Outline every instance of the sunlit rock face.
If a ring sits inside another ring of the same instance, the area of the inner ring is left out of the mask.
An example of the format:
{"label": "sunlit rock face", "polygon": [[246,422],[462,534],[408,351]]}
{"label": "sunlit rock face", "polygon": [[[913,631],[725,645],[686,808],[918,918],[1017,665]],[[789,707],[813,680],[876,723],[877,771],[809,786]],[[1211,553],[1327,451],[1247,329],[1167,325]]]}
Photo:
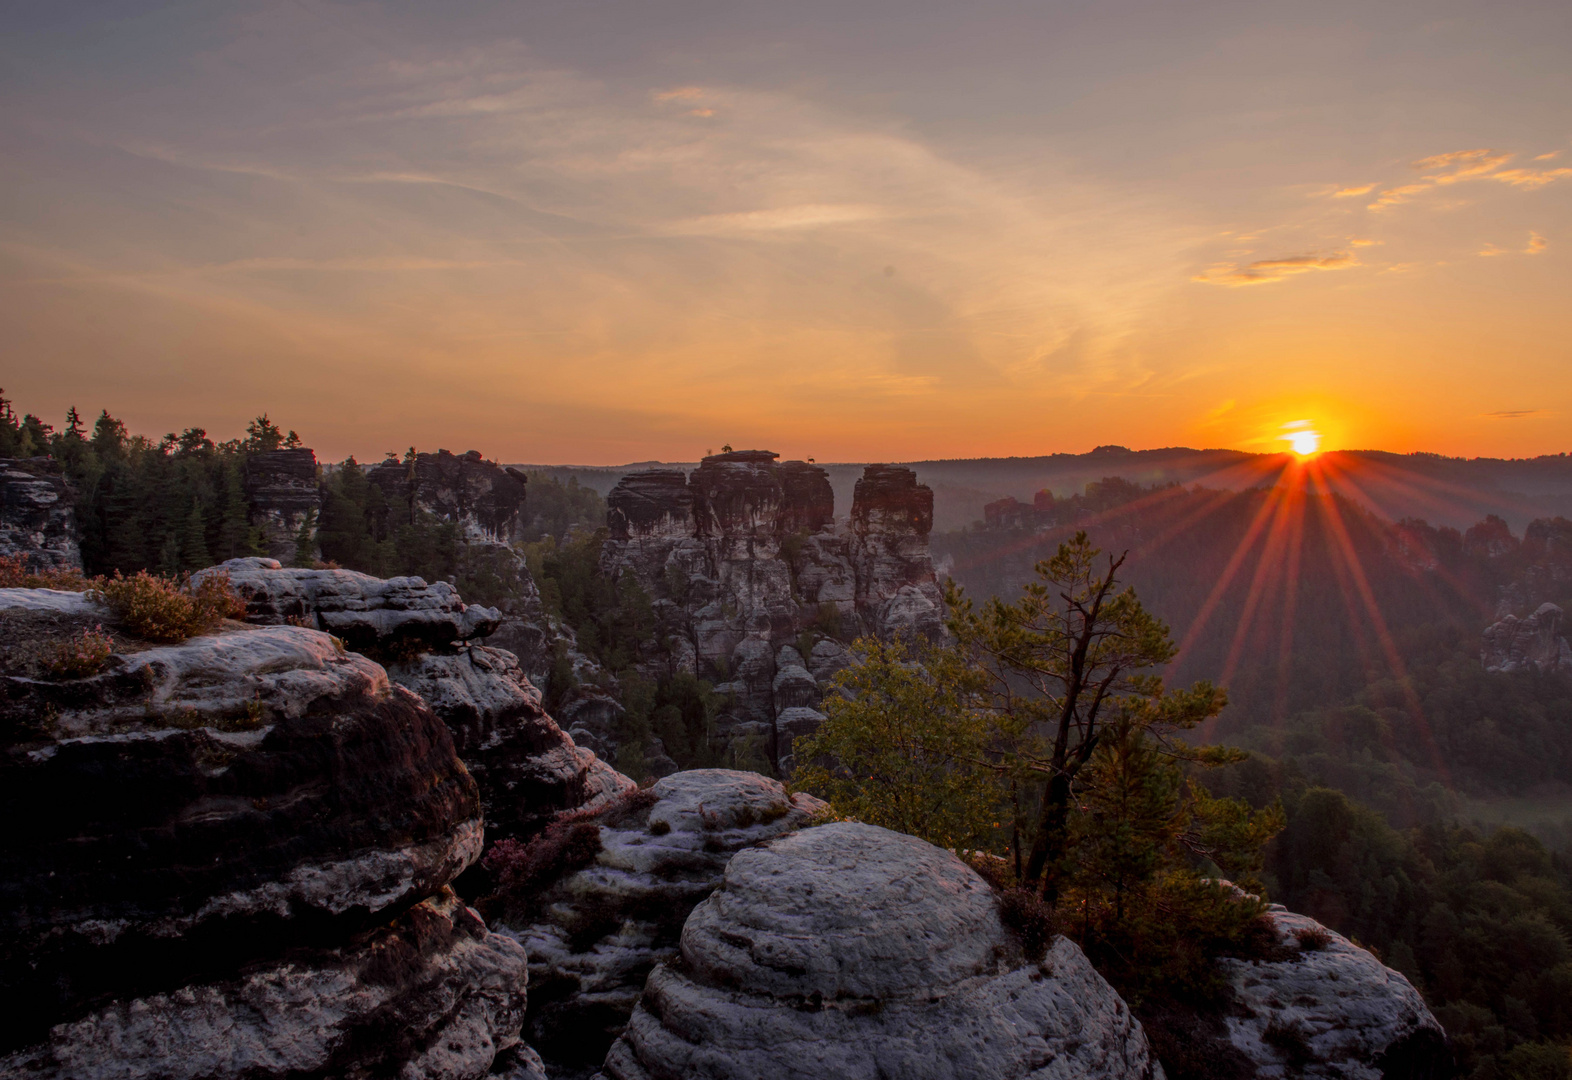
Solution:
{"label": "sunlit rock face", "polygon": [[[51,680],[4,675],[0,705],[0,807],[11,822],[0,855],[6,902],[0,910],[0,1005],[6,1016],[0,1074],[63,1076],[281,1076],[333,1069],[344,1075],[393,1073],[433,1052],[449,1055],[422,1075],[484,1076],[522,1016],[524,957],[512,944],[492,937],[443,890],[482,853],[482,819],[477,787],[456,753],[448,727],[415,694],[390,683],[383,668],[322,632],[292,625],[242,628],[116,655],[99,675]],[[0,610],[23,612],[50,633],[50,620],[91,618],[43,590],[0,590]],[[389,1031],[394,1016],[408,1019],[410,1038]]]}
{"label": "sunlit rock face", "polygon": [[626,1024],[654,965],[675,957],[682,926],[690,911],[719,885],[727,864],[738,851],[778,838],[802,827],[824,804],[808,794],[789,794],[778,781],[752,773],[713,769],[678,772],[641,791],[613,802],[591,820],[599,824],[601,848],[591,865],[545,883],[529,901],[530,917],[505,930],[523,942],[529,954],[532,997],[525,1037],[551,1062],[567,1069],[596,1067]]}
{"label": "sunlit rock face", "polygon": [[760,1080],[812,1077],[863,1078],[1149,1078],[1159,1074],[1138,1021],[1072,942],[1059,937],[1040,962],[1026,958],[1001,923],[993,894],[985,882],[954,856],[915,838],[860,824],[841,823],[812,828],[739,853],[728,863],[721,887],[691,913],[682,931],[679,955],[654,970],[624,1034],[607,1055],[602,1075],[610,1080],[663,1080],[695,1076]]}
{"label": "sunlit rock face", "polygon": [[932,493],[906,468],[870,465],[858,485],[848,524],[835,523],[833,491],[825,471],[804,461],[780,462],[772,451],[748,450],[709,456],[688,476],[671,469],[629,475],[608,496],[608,539],[602,568],[617,581],[630,576],[651,599],[664,646],[641,658],[640,673],[655,680],[685,671],[711,681],[729,702],[715,733],[734,759],[780,771],[791,739],[803,733],[831,677],[844,663],[846,644],[860,635],[933,637],[942,633],[942,605],[927,541],[932,522]]}
{"label": "sunlit rock face", "polygon": [[260,529],[267,556],[288,561],[294,557],[302,528],[319,518],[321,505],[318,464],[311,448],[291,448],[247,453],[245,462],[244,489],[252,525]]}
{"label": "sunlit rock face", "polygon": [[48,457],[25,459],[0,459],[0,557],[20,557],[25,567],[30,571],[81,569],[82,563],[77,536],[75,516],[75,492],[64,476],[60,463]]}
{"label": "sunlit rock face", "polygon": [[1310,918],[1272,905],[1267,916],[1285,946],[1297,948],[1297,955],[1282,961],[1225,959],[1218,961],[1234,995],[1226,1021],[1229,1040],[1255,1067],[1260,1078],[1321,1077],[1349,1080],[1382,1080],[1393,1077],[1439,1078],[1452,1075],[1452,1057],[1442,1028],[1408,980],[1359,947]]}
{"label": "sunlit rock face", "polygon": [[1481,650],[1481,662],[1487,671],[1510,673],[1530,672],[1545,673],[1555,672],[1572,673],[1572,649],[1564,635],[1565,617],[1561,606],[1548,602],[1541,605],[1530,615],[1520,619],[1509,613],[1485,630]]}

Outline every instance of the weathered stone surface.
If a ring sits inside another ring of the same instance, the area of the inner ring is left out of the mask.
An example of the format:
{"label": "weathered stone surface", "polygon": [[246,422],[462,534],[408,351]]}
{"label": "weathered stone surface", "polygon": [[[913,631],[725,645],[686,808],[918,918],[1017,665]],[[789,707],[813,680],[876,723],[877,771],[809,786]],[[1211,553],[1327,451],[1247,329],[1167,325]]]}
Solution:
{"label": "weathered stone surface", "polygon": [[418,453],[412,463],[387,460],[365,471],[368,480],[383,490],[393,515],[404,514],[406,521],[419,513],[429,513],[442,520],[460,523],[468,540],[507,544],[519,539],[525,526],[526,478],[520,471],[484,459],[480,452],[472,450],[460,456],[443,449],[435,453]]}
{"label": "weathered stone surface", "polygon": [[689,488],[686,474],[679,469],[657,469],[628,475],[616,486],[608,498],[607,525],[612,535],[620,539],[645,538],[680,538],[693,535],[693,491]]}
{"label": "weathered stone surface", "polygon": [[800,828],[824,804],[806,794],[788,795],[780,783],[756,774],[723,770],[678,772],[612,806],[599,818],[601,850],[593,864],[550,885],[532,902],[533,920],[512,930],[529,952],[533,990],[525,1037],[550,1061],[580,1067],[597,1065],[633,1010],[651,968],[676,954],[681,925],[695,905],[715,889],[735,852]]}
{"label": "weathered stone surface", "polygon": [[827,717],[825,713],[811,707],[790,707],[782,710],[775,723],[775,742],[782,772],[789,775],[797,763],[795,745],[797,739],[816,733]]}
{"label": "weathered stone surface", "polygon": [[0,680],[0,810],[10,824],[0,855],[0,996],[8,1048],[41,1038],[50,1025],[77,1019],[111,999],[172,992],[182,986],[230,976],[244,964],[275,959],[287,948],[340,942],[432,894],[480,855],[481,823],[476,786],[457,757],[447,728],[416,696],[388,684],[383,668],[338,646],[326,633],[295,627],[267,627],[229,632],[116,657],[102,675],[56,683],[12,676]]}
{"label": "weathered stone surface", "polygon": [[1520,620],[1509,613],[1484,631],[1481,649],[1481,662],[1487,671],[1511,673],[1524,672],[1559,672],[1572,673],[1572,650],[1563,634],[1564,612],[1558,605],[1548,602],[1541,605],[1530,615]]}
{"label": "weathered stone surface", "polygon": [[227,574],[236,592],[247,604],[247,622],[276,625],[301,620],[336,635],[354,650],[392,650],[404,645],[441,646],[491,633],[502,617],[494,609],[464,604],[453,585],[440,581],[429,584],[419,577],[378,578],[354,571],[282,568],[277,560],[268,558],[233,559],[192,576],[195,582],[216,571]]}
{"label": "weathered stone surface", "polygon": [[[654,680],[688,671],[716,685],[729,699],[715,726],[716,738],[734,754],[760,752],[776,770],[782,767],[776,720],[784,709],[817,707],[830,675],[848,660],[844,643],[862,634],[936,636],[942,633],[942,604],[928,547],[933,495],[908,469],[871,465],[860,482],[849,525],[835,525],[833,492],[825,470],[804,462],[777,462],[774,452],[751,450],[708,456],[682,486],[680,472],[665,470],[627,476],[609,496],[609,536],[601,567],[616,580],[630,575],[652,599],[662,646],[646,650],[638,665],[641,674]],[[784,666],[779,657],[788,646],[797,660]],[[809,662],[797,649],[799,642],[815,658]],[[613,746],[598,742],[597,752],[612,753]]]}
{"label": "weathered stone surface", "polygon": [[856,573],[858,610],[864,624],[881,637],[922,635],[935,638],[943,633],[943,605],[928,544],[933,518],[933,492],[917,483],[914,471],[900,466],[871,465],[855,487],[850,529],[853,538],[851,556]]}
{"label": "weathered stone surface", "polygon": [[75,492],[65,478],[60,463],[49,457],[25,459],[0,459],[0,557],[20,557],[27,570],[80,569],[82,565],[75,523]]}
{"label": "weathered stone surface", "polygon": [[1285,944],[1296,944],[1301,933],[1326,942],[1322,947],[1301,952],[1294,959],[1278,962],[1227,959],[1220,961],[1236,1000],[1226,1020],[1230,1041],[1258,1067],[1256,1075],[1266,1080],[1298,1076],[1374,1080],[1390,1077],[1450,1076],[1451,1057],[1442,1028],[1407,979],[1381,964],[1373,955],[1308,918],[1272,905],[1268,914]]}
{"label": "weathered stone surface", "polygon": [[70,616],[108,618],[110,613],[106,607],[96,601],[87,593],[63,590],[6,588],[0,590],[0,609],[55,614]]}
{"label": "weathered stone surface", "polygon": [[321,505],[320,484],[314,451],[308,448],[292,448],[246,454],[244,489],[252,525],[260,529],[267,555],[280,559],[293,559],[301,527],[319,516]]}
{"label": "weathered stone surface", "polygon": [[479,1080],[487,1075],[498,1052],[516,1045],[525,1005],[526,964],[523,949],[508,937],[488,932],[479,917],[446,889],[358,940],[333,948],[308,949],[228,978],[110,1004],[53,1029],[43,1044],[0,1059],[0,1077],[72,1080],[198,1080],[243,1076],[255,1080],[306,1076],[401,1076],[413,1080]]}
{"label": "weathered stone surface", "polygon": [[478,784],[489,838],[531,838],[559,813],[580,808],[593,809],[637,786],[586,749],[579,747],[542,708],[540,692],[525,677],[515,656],[505,650],[473,645],[453,655],[426,654],[388,667],[389,678],[419,695],[448,726],[460,756]]}
{"label": "weathered stone surface", "polygon": [[1000,922],[993,894],[981,878],[952,855],[916,839],[861,824],[837,823],[803,831],[735,855],[718,890],[695,909],[683,928],[679,957],[654,970],[626,1030],[607,1056],[603,1075],[618,1080],[818,1078],[1139,1078],[1159,1075],[1138,1022],[1072,943],[1059,937],[1041,964],[1025,959]]}

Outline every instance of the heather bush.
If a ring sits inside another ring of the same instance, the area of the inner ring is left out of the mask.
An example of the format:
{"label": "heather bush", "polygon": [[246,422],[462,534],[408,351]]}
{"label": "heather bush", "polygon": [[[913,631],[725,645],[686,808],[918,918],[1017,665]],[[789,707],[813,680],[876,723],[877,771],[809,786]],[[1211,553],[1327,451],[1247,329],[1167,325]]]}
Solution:
{"label": "heather bush", "polygon": [[0,558],[0,588],[41,588],[80,592],[93,588],[95,583],[93,579],[86,578],[81,571],[73,569],[49,569],[37,571],[28,571],[21,555]]}
{"label": "heather bush", "polygon": [[483,856],[482,865],[492,876],[495,886],[488,908],[500,907],[500,913],[512,917],[529,917],[532,912],[532,902],[539,893],[561,878],[590,864],[601,850],[600,827],[595,821],[579,820],[558,822],[550,826],[539,836],[527,843],[511,839],[500,840]]}
{"label": "heather bush", "polygon": [[58,643],[44,657],[41,665],[45,673],[51,677],[65,679],[91,676],[103,670],[113,652],[113,639],[98,626],[84,631],[79,635]]}
{"label": "heather bush", "polygon": [[241,618],[245,613],[245,605],[234,592],[225,574],[209,574],[192,588],[189,581],[157,576],[142,571],[130,577],[117,576],[99,582],[95,591],[111,608],[128,631],[146,640],[168,643],[175,643],[210,630],[226,617]]}

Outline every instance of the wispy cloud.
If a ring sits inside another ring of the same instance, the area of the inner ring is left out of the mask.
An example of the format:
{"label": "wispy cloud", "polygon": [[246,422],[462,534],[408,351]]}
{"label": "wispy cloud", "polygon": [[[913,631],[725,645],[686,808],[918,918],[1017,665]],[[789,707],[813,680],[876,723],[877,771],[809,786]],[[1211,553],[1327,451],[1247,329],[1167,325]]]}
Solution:
{"label": "wispy cloud", "polygon": [[1216,265],[1191,279],[1200,282],[1236,287],[1273,283],[1301,274],[1318,271],[1341,270],[1360,265],[1359,260],[1351,252],[1336,252],[1326,255],[1302,255],[1255,261],[1242,266],[1225,264]]}
{"label": "wispy cloud", "polygon": [[1374,190],[1377,184],[1373,183],[1363,184],[1364,185],[1345,187],[1333,192],[1333,198],[1343,198],[1356,197],[1365,195]]}
{"label": "wispy cloud", "polygon": [[[1479,148],[1433,155],[1413,162],[1412,167],[1426,174],[1419,182],[1391,187],[1381,192],[1367,208],[1373,211],[1382,211],[1410,201],[1422,194],[1465,181],[1488,179],[1529,190],[1535,190],[1572,175],[1572,168],[1537,169],[1533,168],[1505,168],[1515,157],[1515,153]],[[1534,161],[1551,160],[1558,152],[1535,156]],[[1344,189],[1350,194],[1370,191],[1375,185],[1360,189]]]}
{"label": "wispy cloud", "polygon": [[1527,409],[1525,410],[1502,410],[1486,413],[1485,416],[1497,419],[1519,419],[1543,414],[1547,410],[1539,409]]}
{"label": "wispy cloud", "polygon": [[1539,170],[1524,168],[1505,170],[1492,174],[1489,178],[1530,190],[1536,190],[1560,179],[1572,177],[1572,167],[1559,167],[1561,168]]}
{"label": "wispy cloud", "polygon": [[1548,240],[1540,234],[1536,232],[1531,232],[1527,246],[1523,250],[1523,254],[1535,255],[1544,251],[1548,246]]}

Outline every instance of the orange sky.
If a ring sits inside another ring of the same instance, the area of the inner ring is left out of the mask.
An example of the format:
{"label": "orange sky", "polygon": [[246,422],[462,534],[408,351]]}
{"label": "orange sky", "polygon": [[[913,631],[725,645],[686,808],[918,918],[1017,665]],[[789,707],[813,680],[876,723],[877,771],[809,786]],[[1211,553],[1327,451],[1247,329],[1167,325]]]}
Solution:
{"label": "orange sky", "polygon": [[1025,5],[756,8],[673,4],[659,21],[634,5],[592,4],[555,14],[507,4],[441,20],[414,4],[209,6],[19,9],[5,38],[0,158],[0,384],[19,405],[58,423],[67,406],[113,412],[147,433],[199,424],[223,438],[264,408],[329,458],[439,445],[508,460],[598,463],[693,458],[728,441],[826,461],[1051,453],[1109,443],[1283,450],[1294,430],[1321,431],[1324,446],[1511,456],[1572,450],[1572,95],[1564,62],[1572,19],[1564,5],[1395,5],[1375,16],[1359,5],[1103,5]]}

